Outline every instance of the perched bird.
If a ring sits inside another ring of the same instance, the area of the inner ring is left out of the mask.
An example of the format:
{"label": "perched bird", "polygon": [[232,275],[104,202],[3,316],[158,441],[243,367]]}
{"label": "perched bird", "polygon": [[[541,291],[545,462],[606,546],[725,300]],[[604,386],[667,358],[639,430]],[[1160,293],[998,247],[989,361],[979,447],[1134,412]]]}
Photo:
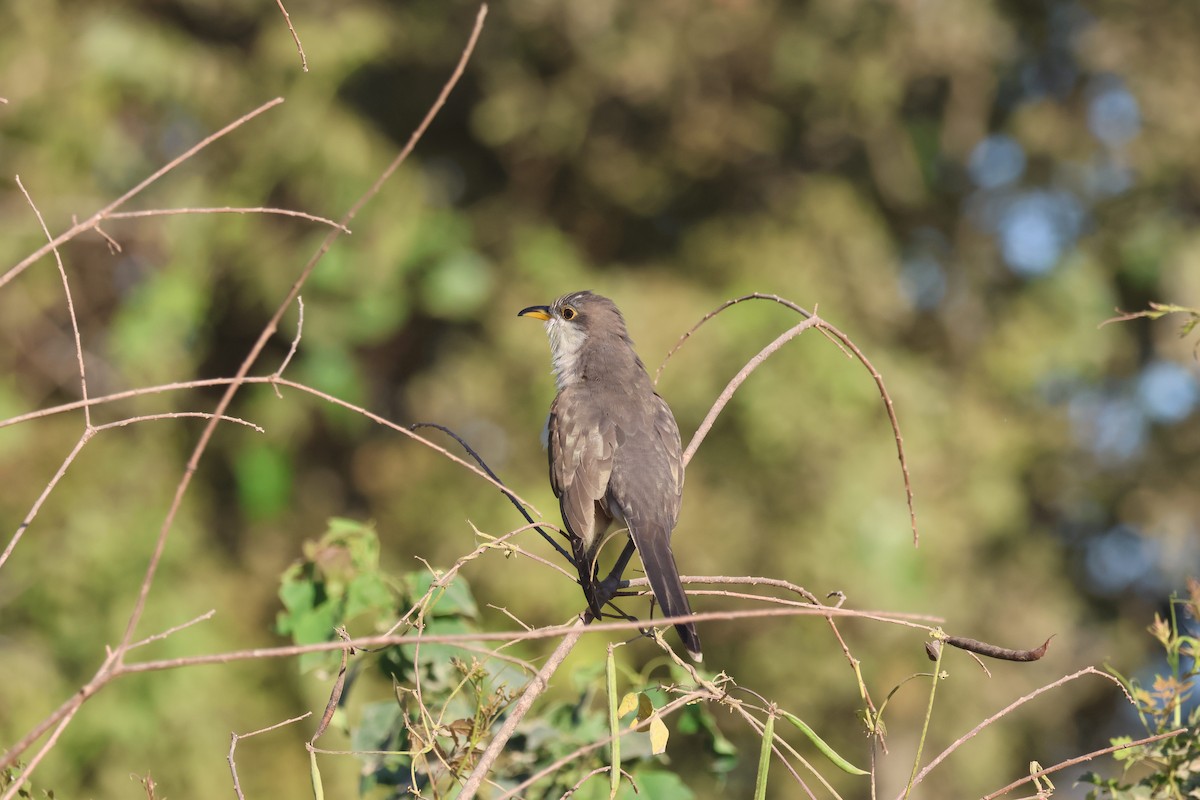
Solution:
{"label": "perched bird", "polygon": [[[669,406],[657,393],[629,337],[623,317],[612,301],[586,290],[565,295],[548,306],[530,306],[517,315],[545,321],[558,391],[547,424],[550,480],[572,543],[575,562],[589,607],[595,617],[621,586],[621,575],[636,546],[655,598],[666,616],[683,616],[692,613],[669,543],[680,509],[684,473],[679,428]],[[613,521],[628,529],[630,539],[608,578],[597,582],[596,561],[605,533]],[[691,658],[701,661],[701,647],[695,625],[689,621],[675,626]]]}

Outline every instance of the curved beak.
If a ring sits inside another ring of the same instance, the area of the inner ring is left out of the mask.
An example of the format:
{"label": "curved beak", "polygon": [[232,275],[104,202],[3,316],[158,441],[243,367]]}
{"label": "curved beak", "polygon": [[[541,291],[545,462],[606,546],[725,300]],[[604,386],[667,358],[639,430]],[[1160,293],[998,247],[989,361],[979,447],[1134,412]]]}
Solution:
{"label": "curved beak", "polygon": [[542,305],[543,306],[533,306],[525,308],[518,312],[518,317],[528,316],[539,320],[546,321],[551,320],[550,307]]}

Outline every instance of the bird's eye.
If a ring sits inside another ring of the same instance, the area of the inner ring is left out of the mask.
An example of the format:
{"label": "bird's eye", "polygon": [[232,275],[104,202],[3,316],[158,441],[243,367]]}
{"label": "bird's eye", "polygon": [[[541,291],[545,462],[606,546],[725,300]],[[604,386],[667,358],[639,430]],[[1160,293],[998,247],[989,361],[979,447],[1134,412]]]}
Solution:
{"label": "bird's eye", "polygon": [[569,321],[573,320],[577,315],[576,311],[573,307],[569,306],[565,306],[561,311],[561,315],[564,320]]}

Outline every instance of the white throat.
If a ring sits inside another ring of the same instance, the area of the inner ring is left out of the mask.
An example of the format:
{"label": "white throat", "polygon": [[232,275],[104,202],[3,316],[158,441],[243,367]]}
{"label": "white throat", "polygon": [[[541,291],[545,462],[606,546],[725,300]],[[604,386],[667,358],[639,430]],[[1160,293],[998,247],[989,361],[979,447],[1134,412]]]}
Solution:
{"label": "white throat", "polygon": [[588,337],[580,325],[568,323],[554,317],[545,323],[551,351],[553,369],[556,379],[557,388],[561,390],[578,382],[581,376],[580,352]]}

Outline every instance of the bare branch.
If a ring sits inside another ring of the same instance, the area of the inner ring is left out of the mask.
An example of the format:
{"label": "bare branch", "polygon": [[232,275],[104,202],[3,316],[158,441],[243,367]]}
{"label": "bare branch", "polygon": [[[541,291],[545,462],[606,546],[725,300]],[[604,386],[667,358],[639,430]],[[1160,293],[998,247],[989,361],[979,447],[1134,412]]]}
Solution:
{"label": "bare branch", "polygon": [[535,701],[549,685],[549,680],[577,643],[582,635],[586,620],[578,620],[573,629],[565,636],[538,673],[526,687],[520,698],[510,711],[502,727],[496,734],[476,763],[458,795],[459,800],[471,800],[478,791],[495,761]]}
{"label": "bare branch", "polygon": [[1093,674],[1110,681],[1120,686],[1120,682],[1108,674],[1090,666],[1065,676],[1017,699],[1000,711],[984,720],[952,743],[919,772],[912,780],[908,787],[915,787],[938,765],[962,745],[974,737],[985,728],[1027,702],[1046,692],[1086,675]]}
{"label": "bare branch", "polygon": [[[69,282],[61,256],[41,213],[23,184],[18,174],[15,181],[34,213],[44,234],[50,243],[63,287],[73,334],[81,387],[81,397],[86,403],[88,396],[87,379],[77,315],[74,306]],[[84,406],[85,429],[90,429],[92,425],[89,406]]]}
{"label": "bare branch", "polygon": [[1189,732],[1189,728],[1183,727],[1163,733],[1156,734],[1134,741],[1127,742],[1100,749],[1074,758],[1068,759],[1051,766],[1034,771],[985,797],[980,800],[993,800],[1026,783],[1041,777],[1090,760],[1100,756],[1143,745]]}
{"label": "bare branch", "polygon": [[[282,377],[282,374],[296,354],[302,336],[304,319],[304,306],[302,296],[297,295],[296,299],[298,308],[298,315],[296,333],[293,339],[287,354],[275,372],[272,377],[276,379]],[[274,386],[276,396],[282,399],[278,386]]]}
{"label": "bare branch", "polygon": [[729,382],[712,406],[686,448],[682,460],[685,468],[714,423],[716,419],[735,392],[754,370],[758,368],[767,358],[805,330],[821,324],[821,320],[814,315],[782,334],[752,358],[747,363]]}
{"label": "bare branch", "polygon": [[301,60],[302,71],[307,73],[309,71],[305,52],[298,35],[293,25],[289,14],[281,0],[277,0],[277,4],[284,18],[300,56]]}
{"label": "bare branch", "polygon": [[[213,412],[214,416],[200,436],[163,522],[139,592],[118,652],[127,647],[140,620],[175,518],[219,421],[265,346],[274,334],[283,315],[298,295],[314,269],[340,235],[341,228],[328,233],[320,246],[301,271],[293,285],[264,328]],[[460,78],[477,42],[487,10],[486,4],[480,8],[473,30],[454,71],[437,98],[401,151],[361,197],[353,204],[340,221],[341,227],[346,228],[364,206],[376,196],[386,182],[406,159],[438,113]]]}
{"label": "bare branch", "polygon": [[[849,356],[858,359],[872,376],[883,399],[892,428],[903,476],[913,538],[915,547],[919,542],[913,490],[899,425],[892,400],[881,375],[866,356],[846,335],[824,320],[817,320],[816,307],[810,312],[792,302],[773,294],[752,293],[729,300],[708,313],[703,318],[684,334],[668,354],[658,369],[654,380],[656,384],[668,361],[701,326],[731,306],[752,299],[768,300],[784,306],[806,318],[806,321],[816,321],[823,334],[832,341]],[[698,430],[684,457],[685,466],[702,436]],[[706,417],[705,424],[711,426],[711,420]],[[707,429],[703,423],[700,429],[707,433]],[[765,357],[762,352],[756,358]],[[711,410],[709,416],[715,418]],[[732,390],[727,386],[727,393]]]}
{"label": "bare branch", "polygon": [[178,632],[194,625],[212,618],[215,614],[215,608],[210,610],[197,617],[161,632],[150,636],[131,644],[130,649],[141,647],[150,643],[164,639]]}
{"label": "bare branch", "polygon": [[243,734],[231,733],[231,743],[227,758],[231,771],[235,793],[241,800],[245,800],[241,789],[234,756],[237,743],[242,739],[249,738],[260,734],[269,732],[304,719],[312,715],[310,711],[301,715],[249,733]]}
{"label": "bare branch", "polygon": [[40,511],[41,507],[65,474],[67,470],[83,448],[95,433],[95,429],[88,428],[81,436],[49,482],[44,488],[0,555],[0,568],[2,568]]}
{"label": "bare branch", "polygon": [[208,136],[163,166],[115,200],[83,222],[74,224],[70,229],[56,237],[48,244],[31,254],[0,276],[0,289],[27,268],[49,252],[83,232],[95,228],[110,214],[158,180],[208,146],[266,111],[283,102],[283,98],[275,98],[239,118],[218,131]]}
{"label": "bare branch", "polygon": [[[288,293],[262,331],[234,378],[215,382],[208,385],[226,385],[227,389],[211,416],[194,449],[161,526],[123,636],[95,677],[0,758],[0,767],[9,766],[50,729],[55,729],[23,771],[28,778],[85,701],[116,677],[136,670],[126,666],[122,660],[134,643],[133,635],[146,607],[146,602],[179,508],[216,427],[222,421],[235,393],[245,382],[271,382],[248,379],[248,373],[279,324],[280,320],[320,260],[362,207],[373,198],[409,155],[443,105],[461,76],[480,34],[487,7],[482,5],[469,39],[449,80],[400,153],[354,204],[305,265]],[[283,101],[276,98],[207,137],[165,165],[84,222],[76,224],[0,276],[0,289],[48,252],[86,230],[92,229],[131,198],[207,146],[251,119]],[[59,472],[59,478],[92,433],[90,428]],[[0,800],[10,800],[20,784],[13,786]],[[86,397],[77,407],[90,408],[91,402]],[[21,530],[5,551],[10,553]]]}
{"label": "bare branch", "polygon": [[157,209],[123,212],[113,212],[105,215],[105,219],[128,219],[163,216],[215,214],[258,214],[294,217],[326,225],[337,229],[348,236],[352,232],[345,225],[323,217],[295,210],[267,207],[193,207],[195,208]]}

